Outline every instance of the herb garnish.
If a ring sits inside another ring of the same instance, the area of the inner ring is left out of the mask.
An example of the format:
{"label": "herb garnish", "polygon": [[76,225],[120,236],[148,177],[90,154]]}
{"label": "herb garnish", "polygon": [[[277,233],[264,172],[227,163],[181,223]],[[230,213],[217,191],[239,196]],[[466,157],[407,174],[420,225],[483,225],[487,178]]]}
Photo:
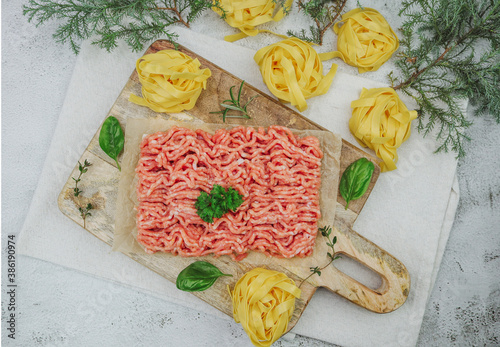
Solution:
{"label": "herb garnish", "polygon": [[120,153],[123,149],[124,145],[124,135],[119,122],[115,117],[111,116],[104,121],[99,136],[99,143],[102,150],[115,161],[119,170],[121,171],[121,168],[117,158]]}
{"label": "herb garnish", "polygon": [[80,213],[80,215],[83,220],[84,226],[83,226],[85,229],[86,225],[86,218],[89,216],[91,216],[91,214],[89,211],[93,209],[93,207],[91,203],[88,203],[86,207],[78,206],[78,209]]}
{"label": "herb garnish", "polygon": [[197,212],[201,219],[208,223],[213,223],[213,218],[220,218],[231,209],[234,213],[243,202],[243,196],[236,190],[230,187],[227,190],[219,185],[214,185],[209,195],[206,192],[202,191],[195,204]]}
{"label": "herb garnish", "polygon": [[216,266],[204,261],[196,261],[180,272],[176,281],[176,285],[178,289],[189,292],[199,291],[203,291],[211,287],[219,277],[226,276],[233,276],[230,274],[224,274]]}
{"label": "herb garnish", "polygon": [[342,175],[339,188],[341,195],[346,202],[345,210],[347,210],[350,201],[359,199],[363,196],[369,187],[374,169],[374,164],[366,158],[360,158],[349,165]]}
{"label": "herb garnish", "polygon": [[[233,90],[235,86],[231,86],[229,91],[231,99],[224,100],[220,105],[224,108],[224,110],[211,112],[209,113],[213,114],[222,113],[223,118],[223,122],[225,122],[227,118],[238,118],[251,119],[247,111],[247,107],[255,98],[259,96],[258,94],[252,97],[247,101],[245,105],[241,106],[241,95],[243,87],[245,81],[242,81],[241,85],[240,85],[237,98],[234,97]],[[242,114],[227,114],[231,110],[238,111]],[[227,102],[230,104],[225,104]]]}
{"label": "herb garnish", "polygon": [[[81,180],[82,175],[88,171],[88,166],[89,168],[92,164],[85,159],[84,163],[82,165],[78,160],[79,170],[79,176],[76,178],[72,177],[72,178],[75,182],[75,186],[73,189],[74,196],[77,197],[83,192],[78,186],[78,184]],[[77,201],[76,203],[79,211],[82,219],[83,219],[83,226],[85,229],[86,225],[86,218],[92,214],[89,211],[93,209],[92,203],[88,203],[85,207],[81,206]]]}
{"label": "herb garnish", "polygon": [[335,252],[334,247],[337,241],[337,237],[335,235],[332,240],[330,238],[332,231],[332,226],[325,226],[317,230],[321,232],[322,236],[326,237],[328,241],[327,240],[326,245],[332,250],[327,252],[327,255],[330,261],[325,265],[321,267],[318,266],[314,267],[310,267],[311,274],[303,280],[299,286],[299,289],[302,285],[302,284],[315,274],[321,277],[321,271],[330,265],[336,259],[340,258],[340,256],[335,256]]}
{"label": "herb garnish", "polygon": [[88,171],[88,167],[92,165],[92,164],[85,159],[84,164],[81,164],[78,160],[79,168],[79,177],[75,179],[73,176],[72,178],[75,182],[75,188],[73,188],[75,198],[76,197],[77,197],[83,192],[78,188],[78,184],[81,180],[81,176]]}

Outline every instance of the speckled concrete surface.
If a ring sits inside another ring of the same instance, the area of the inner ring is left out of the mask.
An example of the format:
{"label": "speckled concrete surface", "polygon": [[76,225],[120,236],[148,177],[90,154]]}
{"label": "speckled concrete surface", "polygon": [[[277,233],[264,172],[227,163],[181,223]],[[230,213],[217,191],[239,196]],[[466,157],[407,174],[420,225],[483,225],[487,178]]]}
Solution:
{"label": "speckled concrete surface", "polygon": [[[214,318],[180,306],[173,309],[171,305],[152,296],[28,257],[19,257],[18,261],[17,332],[15,341],[8,339],[2,326],[2,341],[5,345],[20,346],[80,346],[185,345],[188,336],[191,345],[202,346],[248,345],[247,339],[238,324]],[[474,119],[475,123],[469,133],[473,140],[468,146],[468,156],[460,161],[458,171],[461,194],[461,201],[436,283],[427,306],[418,344],[424,346],[459,345],[500,345],[500,176],[497,171],[500,166],[500,126],[490,119]],[[46,155],[76,59],[67,47],[55,44],[51,36],[57,26],[54,22],[35,29],[22,15],[21,6],[24,2],[16,0],[2,3],[2,220],[2,236],[4,248],[6,235],[18,233],[26,216]],[[277,346],[330,346],[322,342],[298,336],[294,341],[280,341]],[[398,1],[375,1],[370,6],[377,8],[397,8]],[[382,80],[391,67],[387,65],[369,78]],[[2,325],[5,322],[5,283],[2,289]],[[387,18],[396,28],[400,19],[395,15]],[[202,21],[194,30],[204,31],[209,24]],[[219,334],[221,325],[232,334]],[[341,319],[341,314],[336,313],[331,319]],[[212,36],[221,24],[216,22]],[[351,69],[342,65],[345,72]]]}
{"label": "speckled concrete surface", "polygon": [[467,147],[467,157],[459,161],[458,173],[461,197],[455,220],[432,295],[428,303],[418,342],[424,346],[445,344],[483,346],[500,346],[500,176],[497,171],[500,167],[500,126],[491,120],[476,119],[469,133],[473,140]]}

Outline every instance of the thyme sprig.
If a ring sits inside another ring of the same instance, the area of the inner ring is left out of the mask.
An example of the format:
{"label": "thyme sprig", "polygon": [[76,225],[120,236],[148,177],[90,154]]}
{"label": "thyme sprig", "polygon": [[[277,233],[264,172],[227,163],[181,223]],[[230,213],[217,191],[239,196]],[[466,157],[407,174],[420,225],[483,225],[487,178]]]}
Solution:
{"label": "thyme sprig", "polygon": [[[71,177],[75,182],[75,186],[73,189],[73,193],[75,197],[79,197],[79,196],[83,191],[78,187],[78,183],[82,180],[82,175],[88,171],[88,168],[92,165],[86,158],[83,164],[78,161],[79,170],[79,174],[77,178]],[[94,209],[91,203],[89,203],[85,206],[83,206],[78,202],[76,202],[80,215],[83,220],[84,228],[86,227],[86,218],[91,215],[90,210]]]}
{"label": "thyme sprig", "polygon": [[35,22],[37,26],[54,19],[63,21],[53,36],[58,43],[69,43],[74,53],[78,54],[81,41],[97,35],[97,39],[91,43],[110,51],[117,47],[118,40],[123,40],[135,51],[142,51],[146,42],[161,37],[165,37],[175,45],[178,35],[171,31],[171,26],[179,24],[187,27],[206,10],[214,7],[218,8],[224,17],[226,12],[220,5],[218,1],[214,2],[207,0],[72,0],[29,0],[28,4],[23,6],[23,14],[27,16],[29,21]]}
{"label": "thyme sprig", "polygon": [[[258,94],[252,97],[243,105],[241,105],[241,97],[243,86],[245,82],[244,80],[240,85],[238,93],[236,99],[233,92],[233,88],[237,86],[231,86],[229,91],[230,99],[225,100],[219,105],[224,108],[224,110],[211,112],[209,113],[213,114],[217,114],[222,113],[223,122],[226,122],[226,118],[236,118],[251,119],[250,115],[248,114],[247,107],[253,100],[259,96]],[[241,112],[238,114],[227,114],[231,110]]]}
{"label": "thyme sprig", "polygon": [[84,227],[85,229],[86,225],[86,218],[89,216],[91,216],[91,214],[89,211],[93,209],[93,207],[91,203],[88,203],[86,207],[78,206],[78,210],[79,210],[81,218],[83,219]]}
{"label": "thyme sprig", "polygon": [[332,240],[330,237],[332,232],[332,226],[325,226],[317,230],[320,231],[323,237],[327,238],[326,244],[331,250],[328,251],[327,254],[329,261],[326,265],[322,266],[310,267],[311,274],[303,280],[299,286],[299,289],[303,283],[307,281],[310,277],[316,274],[321,277],[321,271],[328,267],[332,262],[341,256],[335,256],[335,251],[334,247],[337,241],[337,237],[335,235]]}
{"label": "thyme sprig", "polygon": [[401,51],[396,62],[399,72],[396,76],[393,72],[389,76],[393,88],[413,98],[419,106],[418,130],[427,136],[436,128],[439,145],[436,152],[454,150],[459,158],[465,155],[463,143],[470,140],[466,129],[473,123],[466,116],[460,105],[460,100],[467,99],[475,107],[475,115],[492,115],[500,124],[500,0],[404,0],[400,14],[406,16],[402,28]]}
{"label": "thyme sprig", "polygon": [[347,0],[311,0],[307,1],[299,0],[298,5],[299,11],[302,11],[313,20],[314,24],[309,27],[309,32],[308,34],[304,28],[299,32],[289,31],[286,33],[290,36],[294,36],[304,41],[312,42],[322,46],[323,42],[323,38],[328,29],[336,22],[343,10],[346,4]]}
{"label": "thyme sprig", "polygon": [[78,184],[81,180],[82,175],[88,171],[88,166],[89,168],[92,164],[86,160],[85,160],[83,164],[82,164],[79,162],[78,161],[79,167],[79,176],[76,178],[72,177],[72,178],[75,182],[75,188],[73,188],[75,198],[76,197],[77,197],[83,192],[78,188]]}

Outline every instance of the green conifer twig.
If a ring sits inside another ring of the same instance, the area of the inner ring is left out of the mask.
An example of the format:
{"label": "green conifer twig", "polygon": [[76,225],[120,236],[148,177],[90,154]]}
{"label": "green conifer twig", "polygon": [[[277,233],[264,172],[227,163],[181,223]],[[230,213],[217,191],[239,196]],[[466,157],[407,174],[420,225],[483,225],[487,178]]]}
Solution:
{"label": "green conifer twig", "polygon": [[302,11],[314,21],[314,24],[309,27],[309,34],[303,29],[299,32],[289,31],[286,33],[290,36],[294,36],[304,41],[312,42],[321,45],[323,44],[323,38],[328,29],[332,27],[339,17],[345,7],[347,0],[311,0],[307,1],[299,0],[298,5],[299,11]]}
{"label": "green conifer twig", "polygon": [[97,38],[92,43],[109,51],[113,50],[117,45],[118,40],[124,39],[133,51],[142,51],[146,42],[163,36],[175,44],[177,35],[169,29],[177,23],[188,27],[202,12],[213,7],[221,9],[224,18],[225,12],[217,1],[214,3],[208,0],[69,0],[29,0],[28,4],[23,6],[23,14],[27,16],[29,21],[35,22],[37,26],[51,20],[62,20],[61,24],[53,35],[57,42],[69,43],[73,51],[78,54],[80,47],[78,43],[97,34]]}
{"label": "green conifer twig", "polygon": [[[491,114],[500,124],[500,0],[407,0],[402,3],[400,15],[404,14],[406,18],[402,26],[401,52],[398,54],[396,64],[400,73],[396,78],[393,72],[389,76],[393,88],[413,98],[419,106],[418,129],[426,135],[437,129],[437,138],[440,144],[436,152],[454,150],[459,158],[465,155],[464,142],[470,140],[466,132],[472,121],[467,118],[460,106],[460,100],[468,99],[475,108],[476,115]],[[490,47],[481,49],[481,42],[488,42]]]}

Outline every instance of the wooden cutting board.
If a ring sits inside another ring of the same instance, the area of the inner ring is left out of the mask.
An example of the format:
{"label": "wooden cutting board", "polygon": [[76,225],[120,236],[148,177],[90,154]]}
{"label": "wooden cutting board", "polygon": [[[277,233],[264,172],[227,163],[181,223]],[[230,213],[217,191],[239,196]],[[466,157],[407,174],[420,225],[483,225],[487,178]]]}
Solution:
{"label": "wooden cutting board", "polygon": [[[380,174],[380,167],[375,164],[375,170],[368,190],[362,198],[350,203],[349,209],[345,210],[345,202],[339,193],[337,203],[334,235],[337,235],[336,253],[354,259],[382,277],[382,285],[374,291],[335,268],[334,264],[323,270],[321,276],[314,275],[301,286],[302,292],[301,298],[297,300],[294,314],[289,324],[289,329],[293,328],[318,287],[324,287],[369,310],[379,313],[391,312],[401,306],[408,296],[410,287],[410,277],[404,265],[384,250],[351,229],[369,196]],[[79,160],[83,163],[86,159],[93,164],[80,184],[84,194],[78,197],[80,203],[85,205],[90,201],[93,205],[92,216],[87,218],[85,229],[98,238],[111,246],[113,242],[116,204],[120,174],[113,160],[100,149],[98,140],[100,128]],[[170,115],[160,114],[164,119],[184,117],[195,118],[208,123],[222,123],[221,115],[208,113],[220,109],[219,104],[228,97],[229,88],[235,85],[239,87],[241,80],[195,53],[188,50],[181,46],[179,50],[200,61],[202,68],[208,67],[212,73],[205,91],[201,95],[194,109],[181,114]],[[249,105],[249,113],[253,115],[253,119],[247,120],[236,119],[234,123],[259,126],[280,125],[296,129],[325,129],[248,84],[244,85],[243,96],[244,100],[256,94],[261,95],[257,100]],[[234,276],[219,279],[208,291],[192,293],[232,317],[232,306],[227,289],[227,285],[233,285],[245,272],[258,265],[232,261],[229,257],[219,257],[216,265],[225,273],[230,273]],[[115,116],[120,122],[124,130],[127,118],[140,118],[157,117],[160,115],[144,107],[129,103],[128,98],[131,93],[140,95],[140,84],[135,70],[103,122],[107,116]],[[179,258],[174,262],[155,255],[127,254],[131,258],[173,282],[186,264],[193,262],[194,258]],[[83,227],[83,222],[76,206],[76,199],[73,194],[74,181],[72,177],[78,177],[78,164],[62,190],[58,200],[59,207],[64,214]],[[376,164],[378,160],[344,140],[342,144],[340,176],[350,163],[363,156]],[[146,53],[153,53],[160,50],[174,48],[168,41],[158,40],[147,49]],[[305,269],[300,276],[284,268],[272,268],[284,272],[298,283],[302,282],[309,269]],[[214,257],[204,257],[207,261],[214,262]]]}

